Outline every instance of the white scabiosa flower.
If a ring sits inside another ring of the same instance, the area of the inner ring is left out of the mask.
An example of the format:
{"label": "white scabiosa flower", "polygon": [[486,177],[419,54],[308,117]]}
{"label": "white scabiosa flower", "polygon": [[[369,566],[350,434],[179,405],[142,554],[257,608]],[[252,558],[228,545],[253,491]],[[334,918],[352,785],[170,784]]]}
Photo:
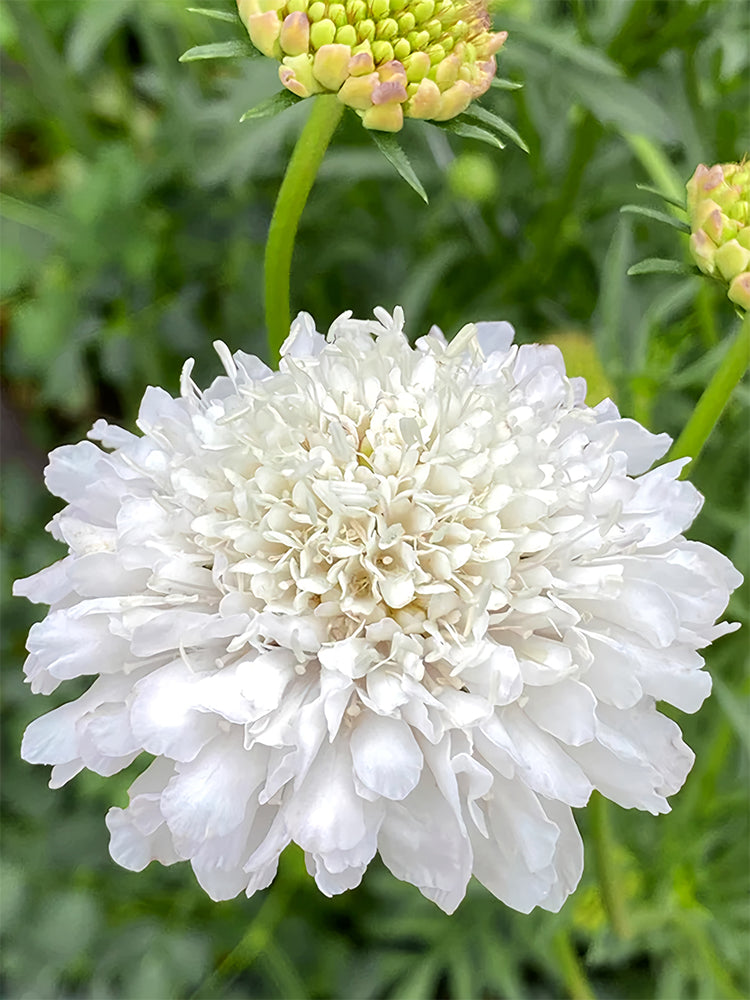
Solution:
{"label": "white scabiosa flower", "polygon": [[292,840],[305,851],[309,871],[328,896],[355,887],[376,851],[396,877],[409,882],[449,913],[461,902],[472,873],[498,898],[519,910],[559,908],[582,874],[582,846],[570,808],[584,806],[593,788],[621,805],[661,813],[694,760],[675,723],[657,712],[657,699],[695,712],[712,686],[698,651],[731,627],[714,624],[741,578],[722,554],[683,537],[702,503],[694,487],[677,479],[682,461],[646,471],[669,445],[606,403],[589,409],[581,380],[568,379],[555,346],[511,347],[512,329],[505,323],[467,327],[448,345],[437,329],[410,348],[398,309],[371,322],[340,316],[324,339],[306,314],[296,318],[277,373],[248,355],[216,345],[227,373],[200,393],[184,368],[181,398],[148,388],[138,418],[141,436],[96,422],[89,441],[55,450],[47,470],[47,487],[67,502],[50,529],[71,551],[65,559],[16,586],[16,592],[53,607],[29,635],[26,670],[33,692],[49,693],[68,677],[95,676],[87,693],[30,724],[22,746],[25,760],[53,765],[51,786],[60,786],[84,767],[109,776],[145,753],[154,758],[130,789],[130,806],[108,813],[112,857],[131,870],[188,859],[201,885],[216,900],[254,892],[272,882],[280,853]]}

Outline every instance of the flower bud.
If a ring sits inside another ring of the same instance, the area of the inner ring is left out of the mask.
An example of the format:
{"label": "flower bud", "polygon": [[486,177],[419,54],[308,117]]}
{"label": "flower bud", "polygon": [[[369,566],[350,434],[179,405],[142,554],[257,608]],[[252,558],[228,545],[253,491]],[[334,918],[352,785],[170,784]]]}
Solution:
{"label": "flower bud", "polygon": [[[262,52],[281,61],[279,75],[283,85],[302,98],[317,92],[338,93],[341,101],[359,111],[366,127],[397,132],[405,116],[442,121],[454,117],[488,89],[496,70],[495,55],[507,37],[507,32],[490,32],[487,0],[312,0],[237,0],[239,15],[254,45]],[[395,63],[399,64],[399,74],[380,72]],[[378,83],[366,80],[377,72]]]}
{"label": "flower bud", "polygon": [[690,250],[694,260],[701,271],[727,285],[729,299],[746,311],[750,305],[750,180],[750,163],[744,160],[740,163],[717,164],[710,167],[700,164],[686,185],[688,211],[691,229]]}

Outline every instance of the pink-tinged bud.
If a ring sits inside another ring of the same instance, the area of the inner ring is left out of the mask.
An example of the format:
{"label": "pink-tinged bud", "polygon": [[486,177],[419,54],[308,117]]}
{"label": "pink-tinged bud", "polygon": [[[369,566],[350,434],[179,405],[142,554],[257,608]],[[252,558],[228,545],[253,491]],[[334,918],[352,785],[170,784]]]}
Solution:
{"label": "pink-tinged bud", "polygon": [[338,98],[341,102],[358,111],[367,111],[372,105],[372,96],[374,89],[381,83],[376,72],[368,75],[356,77],[351,76],[346,79],[338,92]]}
{"label": "pink-tinged bud", "polygon": [[729,299],[745,311],[750,311],[750,272],[745,272],[736,276],[731,283],[728,290],[728,295]]}
{"label": "pink-tinged bud", "polygon": [[731,239],[715,250],[715,262],[720,275],[725,281],[730,282],[739,274],[750,269],[750,250],[742,246],[737,239]]}
{"label": "pink-tinged bud", "polygon": [[504,44],[508,37],[508,31],[500,31],[502,32],[491,33],[489,36],[489,41],[486,48],[487,53],[494,56],[501,48]]}
{"label": "pink-tinged bud", "polygon": [[312,56],[302,55],[285,57],[279,69],[279,76],[283,85],[293,93],[301,97],[306,97],[312,94],[321,92],[322,88],[314,76],[312,66]]}
{"label": "pink-tinged bud", "polygon": [[692,234],[689,242],[691,254],[697,265],[702,272],[710,276],[714,274],[714,257],[716,250],[716,246],[703,230],[699,230]]}
{"label": "pink-tinged bud", "polygon": [[459,80],[451,87],[441,94],[440,110],[434,117],[437,121],[447,120],[456,116],[468,107],[472,99],[472,89],[468,81]]}
{"label": "pink-tinged bud", "polygon": [[281,25],[275,12],[269,10],[268,12],[251,15],[248,22],[247,27],[250,38],[256,48],[266,56],[280,58],[282,54],[278,41],[281,29]]}
{"label": "pink-tinged bud", "polygon": [[377,71],[380,79],[383,82],[396,81],[402,83],[405,88],[407,82],[407,78],[405,69],[401,62],[394,59],[378,67]]}
{"label": "pink-tinged bud", "polygon": [[300,11],[287,14],[281,26],[279,41],[283,52],[291,56],[306,54],[309,47],[310,25],[306,14]]}
{"label": "pink-tinged bud", "polygon": [[349,74],[349,66],[352,58],[349,46],[341,44],[330,44],[321,46],[315,54],[313,64],[313,73],[323,88],[330,91],[338,91]]}
{"label": "pink-tinged bud", "polygon": [[247,27],[251,16],[260,13],[261,9],[258,0],[237,0],[238,13],[243,24]]}
{"label": "pink-tinged bud", "polygon": [[457,80],[461,64],[460,59],[457,54],[453,53],[445,58],[436,66],[431,74],[441,91],[448,90]]}
{"label": "pink-tinged bud", "polygon": [[406,111],[410,117],[418,119],[434,119],[440,110],[441,102],[441,93],[439,87],[433,80],[426,78],[420,81],[414,94],[407,103]]}
{"label": "pink-tinged bud", "polygon": [[372,101],[374,105],[382,105],[388,103],[403,103],[407,98],[406,88],[403,83],[395,79],[382,82],[373,90]]}
{"label": "pink-tinged bud", "polygon": [[745,309],[748,296],[747,285],[750,279],[750,164],[746,160],[739,163],[716,164],[710,167],[700,164],[686,185],[688,214],[691,228],[690,251],[700,270],[729,286],[728,293],[731,300]]}
{"label": "pink-tinged bud", "polygon": [[365,51],[360,51],[351,57],[348,66],[348,71],[351,76],[361,76],[370,74],[375,71],[375,66],[371,52]]}
{"label": "pink-tinged bud", "polygon": [[399,132],[403,126],[403,111],[400,103],[388,103],[369,108],[363,115],[363,124],[366,128],[380,131]]}

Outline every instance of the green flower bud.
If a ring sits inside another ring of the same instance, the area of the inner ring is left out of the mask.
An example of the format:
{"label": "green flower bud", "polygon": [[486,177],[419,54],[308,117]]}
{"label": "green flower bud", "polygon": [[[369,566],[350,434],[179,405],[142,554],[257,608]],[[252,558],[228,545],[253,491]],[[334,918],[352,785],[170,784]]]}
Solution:
{"label": "green flower bud", "polygon": [[499,187],[498,176],[492,160],[487,154],[475,152],[465,152],[457,156],[450,164],[447,172],[450,188],[459,197],[477,204],[489,203],[495,200]]}
{"label": "green flower bud", "polygon": [[710,167],[700,164],[686,186],[691,235],[689,245],[692,256],[701,271],[727,285],[729,298],[742,309],[750,309],[750,163],[744,160],[740,163],[718,164]]}
{"label": "green flower bud", "polygon": [[[495,55],[508,35],[489,31],[488,0],[285,0],[237,0],[239,13],[256,48],[281,62],[280,78],[285,87],[302,98],[318,92],[337,93],[342,101],[359,112],[366,127],[398,132],[405,116],[445,120],[458,114],[488,89],[496,69]],[[747,218],[732,233],[743,247],[739,232]],[[714,218],[705,220],[708,228],[717,223]]]}

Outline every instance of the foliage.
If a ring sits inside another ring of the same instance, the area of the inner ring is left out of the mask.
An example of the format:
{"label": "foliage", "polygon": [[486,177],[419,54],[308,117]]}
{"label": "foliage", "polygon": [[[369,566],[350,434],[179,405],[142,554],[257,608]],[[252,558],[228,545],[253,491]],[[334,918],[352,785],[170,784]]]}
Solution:
{"label": "foliage", "polygon": [[[698,719],[679,718],[698,760],[670,815],[658,818],[613,808],[617,870],[631,934],[618,939],[604,916],[590,849],[584,883],[559,915],[511,913],[477,885],[452,919],[374,865],[360,889],[330,901],[319,894],[292,850],[273,889],[250,900],[211,904],[184,866],[127,874],[108,860],[103,814],[115,796],[122,805],[131,773],[107,780],[83,774],[61,792],[46,790],[44,773],[18,760],[21,731],[43,708],[20,682],[25,632],[41,611],[9,600],[10,582],[58,557],[60,548],[40,531],[56,507],[41,489],[42,456],[54,445],[79,439],[98,414],[132,426],[144,385],[158,383],[175,392],[182,359],[194,354],[202,383],[218,371],[211,340],[263,355],[261,272],[265,237],[280,179],[307,109],[296,105],[277,117],[238,124],[243,113],[278,90],[275,64],[261,58],[177,63],[185,49],[232,40],[232,25],[190,14],[182,1],[17,0],[0,9],[0,40],[4,48],[2,317],[4,368],[3,744],[2,993],[12,997],[164,998],[189,995],[229,955],[200,995],[220,997],[558,998],[573,986],[558,958],[566,935],[574,942],[594,994],[604,997],[741,998],[748,993],[748,690],[743,633],[722,639],[708,655],[716,690]],[[526,341],[573,331],[592,342],[622,410],[657,430],[680,431],[738,322],[721,290],[688,272],[627,277],[628,266],[643,258],[687,258],[684,236],[645,217],[619,213],[642,182],[676,199],[696,164],[738,159],[750,145],[746,115],[749,8],[733,0],[572,0],[565,2],[508,1],[495,18],[511,35],[500,56],[501,73],[524,88],[494,88],[483,102],[521,134],[530,154],[509,143],[503,151],[422,123],[408,122],[399,140],[431,200],[428,208],[399,178],[356,121],[343,121],[302,220],[293,269],[293,303],[312,312],[324,327],[344,308],[403,305],[414,335],[437,322],[450,334],[471,319],[508,318]],[[693,474],[708,502],[692,534],[722,549],[747,575],[750,534],[746,479],[750,393],[741,385]],[[477,202],[458,195],[445,178],[457,153],[483,158],[498,192]],[[747,586],[736,595],[729,615],[747,624]]]}

